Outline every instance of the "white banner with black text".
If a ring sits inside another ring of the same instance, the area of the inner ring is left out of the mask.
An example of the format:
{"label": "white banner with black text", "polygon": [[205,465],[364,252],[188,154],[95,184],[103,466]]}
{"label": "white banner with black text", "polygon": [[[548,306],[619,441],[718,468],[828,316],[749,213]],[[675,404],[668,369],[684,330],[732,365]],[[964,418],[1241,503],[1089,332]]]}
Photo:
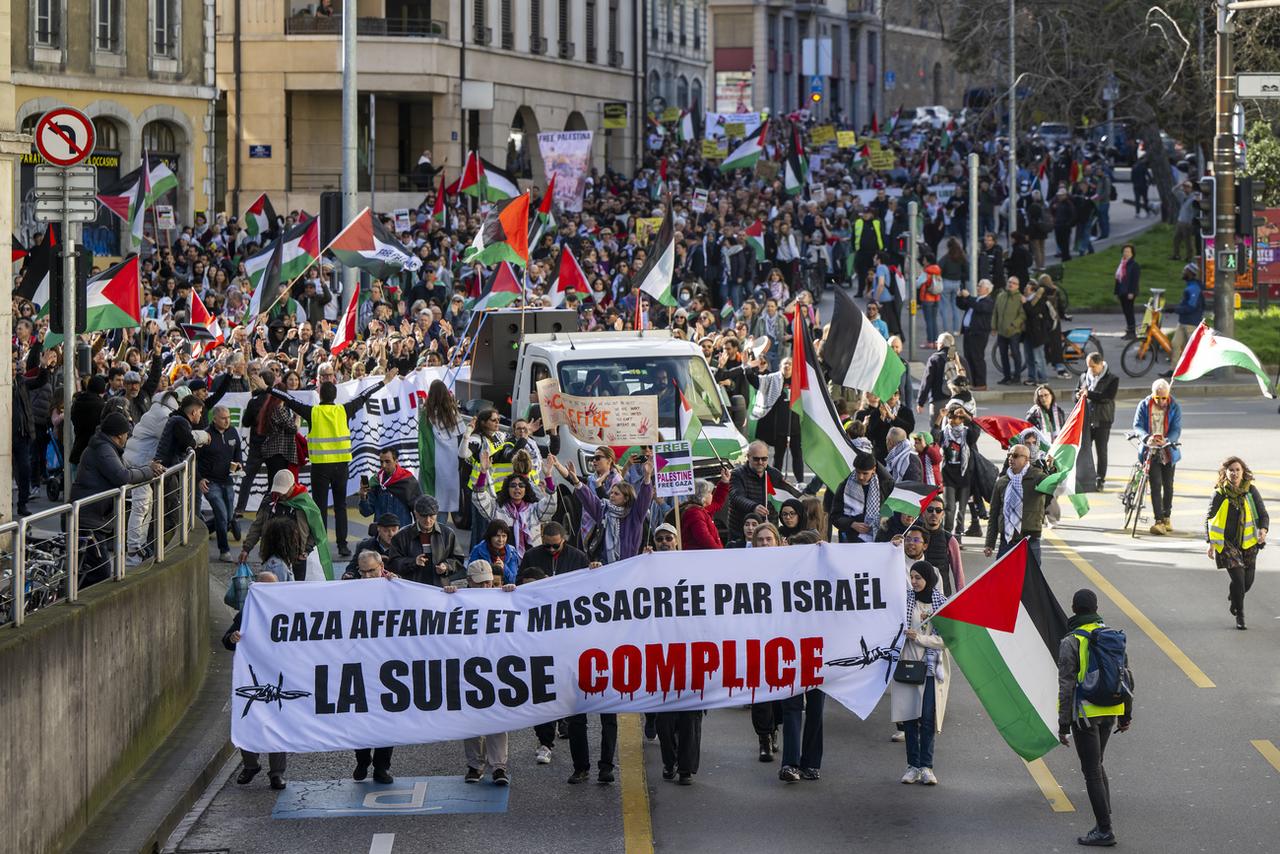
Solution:
{"label": "white banner with black text", "polygon": [[893,650],[902,644],[907,585],[902,551],[891,544],[823,544],[735,551],[654,553],[595,570],[580,570],[516,588],[463,590],[453,593],[407,581],[382,579],[252,585],[244,611],[232,686],[232,742],[253,751],[308,752],[453,740],[519,729],[581,713],[672,711],[715,708],[784,699],[817,688],[864,718],[872,711],[888,685]]}

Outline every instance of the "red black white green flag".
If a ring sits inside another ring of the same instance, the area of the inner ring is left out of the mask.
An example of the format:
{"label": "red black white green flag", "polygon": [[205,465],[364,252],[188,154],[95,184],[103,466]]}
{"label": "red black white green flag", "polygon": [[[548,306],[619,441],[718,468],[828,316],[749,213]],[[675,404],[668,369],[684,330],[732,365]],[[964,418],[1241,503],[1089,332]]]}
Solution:
{"label": "red black white green flag", "polygon": [[557,274],[550,286],[549,296],[553,307],[560,307],[564,302],[566,294],[570,292],[575,292],[582,296],[586,296],[589,292],[589,287],[582,268],[569,246],[565,244],[560,256]]}
{"label": "red black white green flag", "polygon": [[335,238],[328,248],[344,265],[367,270],[376,278],[384,279],[397,274],[403,270],[416,271],[421,267],[421,259],[407,249],[366,206]]}
{"label": "red black white green flag", "polygon": [[504,261],[525,266],[528,261],[529,214],[530,196],[526,193],[507,200],[498,202],[489,213],[471,244],[464,253],[463,263],[490,265]]}

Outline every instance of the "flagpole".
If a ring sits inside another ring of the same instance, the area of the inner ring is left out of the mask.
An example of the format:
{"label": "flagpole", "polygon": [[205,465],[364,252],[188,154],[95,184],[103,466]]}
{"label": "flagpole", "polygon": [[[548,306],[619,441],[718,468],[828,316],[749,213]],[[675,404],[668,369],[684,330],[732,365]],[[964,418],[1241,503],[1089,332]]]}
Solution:
{"label": "flagpole", "polygon": [[[482,318],[484,311],[474,311],[468,319],[468,323],[462,334],[462,341],[467,341],[467,345],[466,349],[463,353],[463,362],[470,353],[474,346],[474,339],[468,340],[468,335],[477,318]],[[449,378],[447,370],[446,375],[446,384],[450,391],[452,391],[454,383],[462,365],[461,360],[456,369],[453,370],[453,376]],[[452,364],[448,368],[453,369]]]}

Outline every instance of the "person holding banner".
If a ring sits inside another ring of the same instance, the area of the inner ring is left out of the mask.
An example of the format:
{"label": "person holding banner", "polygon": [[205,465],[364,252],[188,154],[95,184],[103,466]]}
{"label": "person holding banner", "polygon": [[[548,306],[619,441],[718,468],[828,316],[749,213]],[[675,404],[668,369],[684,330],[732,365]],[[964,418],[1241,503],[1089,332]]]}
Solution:
{"label": "person holding banner", "polygon": [[461,575],[463,556],[454,531],[438,522],[439,504],[433,496],[422,495],[414,504],[415,524],[401,529],[392,539],[387,553],[391,568],[396,575],[407,580],[443,587],[450,578]]}
{"label": "person holding banner", "polygon": [[[352,779],[358,782],[366,779],[370,765],[372,765],[374,782],[385,785],[393,783],[394,779],[389,770],[394,747],[390,746],[373,748],[360,748],[355,751],[356,766],[353,772]],[[375,551],[364,551],[357,556],[359,576],[361,580],[385,579],[389,580],[397,578],[394,574],[389,573],[385,570],[382,556]]]}
{"label": "person holding banner", "polygon": [[694,495],[687,505],[681,508],[680,519],[681,542],[683,550],[699,550],[722,549],[723,545],[716,527],[714,517],[723,506],[728,497],[730,477],[732,470],[728,463],[722,463],[721,477],[714,486],[707,480],[701,479],[696,482]]}
{"label": "person holding banner", "polygon": [[[268,756],[269,783],[272,790],[282,790],[286,788],[284,777],[287,767],[288,754],[284,752],[270,752]],[[241,749],[242,768],[236,779],[237,785],[248,785],[261,770],[259,753]],[[241,627],[242,611],[237,611],[234,618],[222,638],[223,647],[233,653],[241,639]],[[277,577],[271,571],[263,570],[254,575],[254,583],[277,583]]]}

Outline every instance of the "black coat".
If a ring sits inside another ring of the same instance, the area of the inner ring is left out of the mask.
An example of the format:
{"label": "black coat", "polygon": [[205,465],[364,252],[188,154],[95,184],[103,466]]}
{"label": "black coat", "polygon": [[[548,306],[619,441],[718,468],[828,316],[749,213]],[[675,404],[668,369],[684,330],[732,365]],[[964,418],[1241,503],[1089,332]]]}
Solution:
{"label": "black coat", "polygon": [[[731,535],[741,535],[743,519],[758,506],[769,507],[765,490],[765,477],[754,472],[747,463],[736,467],[731,476],[728,502],[729,506],[727,528]],[[785,476],[776,468],[769,466],[765,472],[776,491],[785,491],[797,498],[801,497],[801,492],[785,480]]]}
{"label": "black coat", "polygon": [[589,565],[590,561],[586,553],[566,542],[562,546],[559,552],[553,555],[544,544],[528,549],[522,559],[520,565],[520,573],[532,568],[540,569],[549,577],[585,568]]}
{"label": "black coat", "polygon": [[[73,501],[127,485],[142,483],[151,477],[150,468],[145,466],[132,467],[126,466],[122,459],[123,450],[98,430],[91,437],[82,455],[68,499]],[[82,508],[81,529],[104,527],[114,515],[115,505],[114,499],[108,498]]]}
{"label": "black coat", "polygon": [[963,331],[965,335],[985,339],[990,336],[992,328],[992,317],[994,309],[994,301],[990,295],[980,298],[973,295],[957,297],[956,304],[965,313],[972,307],[973,313],[968,325]]}
{"label": "black coat", "polygon": [[1119,385],[1119,377],[1109,371],[1098,380],[1094,390],[1088,392],[1087,414],[1091,428],[1110,427],[1115,418],[1115,401]]}
{"label": "black coat", "polygon": [[79,465],[81,457],[101,423],[105,401],[103,396],[87,391],[81,391],[74,394],[70,415],[72,421],[74,436],[70,457],[71,464]]}
{"label": "black coat", "polygon": [[[423,553],[416,524],[402,528],[393,538],[388,553],[389,569],[402,579],[428,584],[440,587],[465,577],[464,554],[458,544],[454,531],[446,526],[437,523],[430,540],[432,567],[419,567],[416,562],[417,557]],[[442,577],[435,571],[435,564],[444,563],[450,567],[450,573]]]}
{"label": "black coat", "polygon": [[950,397],[945,376],[946,365],[951,353],[951,348],[947,347],[938,350],[931,354],[926,362],[925,375],[921,383],[917,405],[923,407],[930,403],[940,406],[944,404]]}
{"label": "black coat", "polygon": [[[852,473],[834,491],[828,490],[824,499],[824,506],[832,525],[843,534],[842,540],[851,539],[852,530],[850,525],[863,519],[849,516],[844,513],[844,493],[851,478],[856,478],[856,473]],[[879,484],[882,506],[892,490],[893,481],[884,466],[877,462],[876,473]]]}
{"label": "black coat", "polygon": [[1139,293],[1141,268],[1136,259],[1131,258],[1126,265],[1124,280],[1116,279],[1113,293],[1117,296],[1135,296]]}

